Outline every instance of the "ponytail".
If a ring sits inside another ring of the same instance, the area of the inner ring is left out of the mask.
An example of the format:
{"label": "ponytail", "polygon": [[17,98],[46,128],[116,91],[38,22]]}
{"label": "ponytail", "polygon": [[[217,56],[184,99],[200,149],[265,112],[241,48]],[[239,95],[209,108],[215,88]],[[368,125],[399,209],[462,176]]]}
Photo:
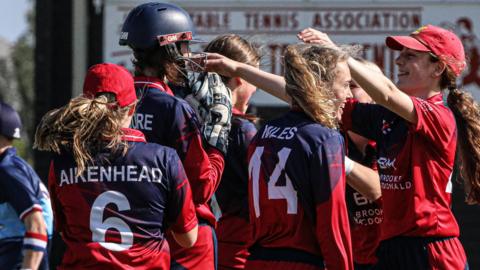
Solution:
{"label": "ponytail", "polygon": [[126,114],[131,108],[132,105],[122,108],[118,107],[112,100],[108,93],[102,93],[102,95],[93,99],[82,97],[73,98],[68,105],[62,107],[48,112],[42,119],[36,130],[34,148],[59,154],[64,151],[72,153],[78,168],[77,172],[77,176],[82,174],[95,153],[101,149],[106,148],[113,152],[120,150],[125,154],[128,146],[126,142],[121,139],[123,135],[122,126],[122,122]]}
{"label": "ponytail", "polygon": [[457,89],[454,75],[447,71],[444,75],[442,81],[443,87],[447,87],[449,91],[447,99],[447,104],[452,111],[455,117],[457,126],[457,143],[456,164],[460,177],[464,182],[466,194],[466,202],[469,204],[476,204],[480,203],[480,141],[478,137],[480,133],[480,110],[479,106],[475,101],[470,93]]}

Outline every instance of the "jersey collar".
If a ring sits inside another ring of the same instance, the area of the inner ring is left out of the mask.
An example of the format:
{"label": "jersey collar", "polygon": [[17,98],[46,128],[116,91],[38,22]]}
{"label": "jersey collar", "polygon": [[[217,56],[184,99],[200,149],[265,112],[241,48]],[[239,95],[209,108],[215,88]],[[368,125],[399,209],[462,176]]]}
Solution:
{"label": "jersey collar", "polygon": [[443,98],[443,94],[441,93],[439,93],[427,99],[428,102],[435,104],[442,104],[444,103]]}
{"label": "jersey collar", "polygon": [[135,76],[134,79],[135,88],[155,88],[160,90],[161,91],[173,96],[173,92],[172,91],[165,82],[164,82],[158,78],[154,77],[142,76]]}
{"label": "jersey collar", "polygon": [[146,142],[145,136],[144,135],[141,131],[134,129],[126,128],[122,128],[124,134],[121,139],[125,141],[138,142]]}

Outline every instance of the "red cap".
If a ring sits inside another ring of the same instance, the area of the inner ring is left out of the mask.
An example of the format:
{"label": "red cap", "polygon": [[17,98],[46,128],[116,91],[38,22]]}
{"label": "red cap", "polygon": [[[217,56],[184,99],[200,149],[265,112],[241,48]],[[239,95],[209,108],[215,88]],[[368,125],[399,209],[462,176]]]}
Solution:
{"label": "red cap", "polygon": [[408,36],[390,36],[386,38],[386,45],[393,50],[401,50],[405,47],[411,49],[424,52],[431,52],[442,61],[447,64],[450,69],[454,72],[457,77],[466,67],[465,55],[463,46],[459,38],[452,32],[436,26],[431,25],[427,25],[419,28]]}
{"label": "red cap", "polygon": [[125,107],[135,102],[137,98],[134,86],[134,81],[132,76],[128,70],[121,66],[109,63],[104,63],[100,64],[94,65],[88,70],[83,87],[83,93],[86,98],[94,98],[97,93],[111,93],[115,94],[117,102],[120,107]]}

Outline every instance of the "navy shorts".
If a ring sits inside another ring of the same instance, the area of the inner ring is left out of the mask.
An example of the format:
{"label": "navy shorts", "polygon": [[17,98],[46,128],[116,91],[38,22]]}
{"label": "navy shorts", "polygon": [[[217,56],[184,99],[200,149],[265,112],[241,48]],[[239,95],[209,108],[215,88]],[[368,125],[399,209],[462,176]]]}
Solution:
{"label": "navy shorts", "polygon": [[256,245],[249,248],[250,255],[247,260],[245,270],[254,270],[277,269],[313,270],[317,270],[324,269],[324,261],[322,257],[296,249],[290,248],[267,248]]}
{"label": "navy shorts", "polygon": [[469,270],[468,265],[464,249],[457,237],[452,237],[443,238],[439,237],[395,237],[381,242],[377,251],[378,262],[374,269],[377,270],[401,270],[406,269],[429,270],[443,269],[456,270]]}

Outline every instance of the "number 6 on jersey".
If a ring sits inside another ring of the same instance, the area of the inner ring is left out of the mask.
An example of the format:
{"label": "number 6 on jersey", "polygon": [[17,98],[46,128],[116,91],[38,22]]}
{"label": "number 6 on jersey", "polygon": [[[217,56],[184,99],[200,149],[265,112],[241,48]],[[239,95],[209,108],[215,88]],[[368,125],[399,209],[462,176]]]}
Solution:
{"label": "number 6 on jersey", "polygon": [[[297,206],[298,202],[297,193],[293,186],[289,177],[285,172],[285,186],[277,186],[277,183],[282,173],[285,169],[286,163],[292,149],[284,147],[278,153],[278,162],[269,178],[267,188],[268,186],[268,199],[285,199],[287,202],[287,214],[297,214]],[[264,151],[264,147],[257,147],[254,152],[250,160],[249,167],[249,174],[252,181],[253,199],[254,209],[256,217],[260,217],[259,194],[259,186],[261,162],[261,157]]]}
{"label": "number 6 on jersey", "polygon": [[[122,193],[115,191],[107,191],[98,196],[92,206],[90,217],[90,228],[92,232],[92,241],[98,243],[105,248],[114,251],[121,251],[129,249],[133,244],[133,234],[130,228],[126,222],[117,217],[110,217],[104,220],[103,221],[103,216],[105,209],[108,204],[114,204],[119,211],[131,210],[128,199]],[[106,242],[106,234],[108,229],[115,229],[119,232],[121,239],[121,243],[116,243]]]}

